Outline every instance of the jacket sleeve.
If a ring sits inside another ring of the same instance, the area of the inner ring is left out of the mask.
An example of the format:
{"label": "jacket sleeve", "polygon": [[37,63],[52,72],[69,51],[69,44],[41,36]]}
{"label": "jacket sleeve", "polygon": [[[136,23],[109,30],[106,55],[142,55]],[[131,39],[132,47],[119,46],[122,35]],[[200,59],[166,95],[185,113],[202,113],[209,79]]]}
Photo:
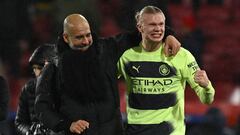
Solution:
{"label": "jacket sleeve", "polygon": [[6,110],[8,110],[9,96],[9,89],[6,81],[1,75],[0,77],[0,121],[3,120],[5,120],[7,116],[8,111]]}
{"label": "jacket sleeve", "polygon": [[56,89],[57,88],[52,86],[56,84],[56,66],[53,64],[48,64],[43,70],[37,81],[36,91],[35,110],[40,121],[47,127],[51,129],[56,132],[63,131],[63,130],[68,131],[71,123],[63,117],[59,111],[59,103],[60,105],[59,95]]}
{"label": "jacket sleeve", "polygon": [[172,35],[176,37],[177,36],[175,32],[171,27],[167,26],[165,28],[165,34],[163,38],[163,41],[165,41],[166,37],[170,35]]}
{"label": "jacket sleeve", "polygon": [[16,116],[15,121],[15,125],[17,132],[21,134],[21,135],[25,135],[30,128],[31,124],[31,122],[30,115],[28,102],[29,98],[27,92],[30,87],[28,87],[28,83],[30,83],[29,81],[27,84],[26,83],[22,89],[22,91],[19,98],[19,103]]}
{"label": "jacket sleeve", "polygon": [[[122,33],[112,37],[106,38],[105,39],[103,44],[107,44],[108,45],[103,47],[106,48],[107,48],[112,52],[111,55],[113,55],[112,58],[115,58],[116,63],[123,53],[124,52],[128,49],[133,47],[138,46],[141,41],[142,40],[141,35],[136,29],[135,31],[127,32]],[[175,37],[175,33],[174,32],[170,27],[166,26],[166,30],[165,35],[163,39],[164,40],[169,35],[174,35]]]}

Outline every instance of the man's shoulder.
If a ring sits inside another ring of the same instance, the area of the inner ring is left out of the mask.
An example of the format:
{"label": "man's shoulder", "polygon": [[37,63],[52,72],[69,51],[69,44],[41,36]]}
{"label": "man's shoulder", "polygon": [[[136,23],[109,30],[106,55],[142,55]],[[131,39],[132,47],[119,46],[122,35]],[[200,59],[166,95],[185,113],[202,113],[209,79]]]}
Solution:
{"label": "man's shoulder", "polygon": [[36,85],[36,78],[30,78],[32,79],[28,80],[24,86],[23,92],[24,91],[29,91],[29,92],[34,90]]}
{"label": "man's shoulder", "polygon": [[187,57],[191,55],[192,55],[190,51],[182,47],[181,47],[178,53],[177,52],[177,56],[182,57]]}
{"label": "man's shoulder", "polygon": [[125,53],[132,53],[130,54],[135,53],[141,53],[142,48],[140,48],[142,47],[138,45],[138,46],[133,47],[125,51]]}

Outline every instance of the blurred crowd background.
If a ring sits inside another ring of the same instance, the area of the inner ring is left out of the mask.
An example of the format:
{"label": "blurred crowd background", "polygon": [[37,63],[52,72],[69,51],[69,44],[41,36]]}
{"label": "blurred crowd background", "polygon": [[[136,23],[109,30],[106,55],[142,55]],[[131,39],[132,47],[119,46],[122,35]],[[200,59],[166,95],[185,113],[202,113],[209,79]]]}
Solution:
{"label": "blurred crowd background", "polygon": [[[227,134],[228,135],[240,135],[240,57],[240,1],[236,0],[1,0],[0,3],[0,66],[0,74],[6,78],[9,84],[11,96],[9,107],[9,119],[10,124],[14,119],[17,108],[19,95],[22,87],[33,74],[28,62],[29,57],[35,48],[44,43],[54,43],[62,29],[62,23],[65,17],[71,13],[81,13],[89,20],[92,30],[99,35],[103,37],[107,37],[122,32],[135,29],[135,23],[134,16],[137,11],[147,5],[152,5],[157,6],[163,10],[167,18],[166,23],[169,26],[176,32],[176,36],[181,42],[183,47],[191,51],[197,60],[201,68],[206,70],[216,90],[215,101],[211,106],[202,105],[191,89],[187,87],[185,99],[187,134],[192,135],[198,135],[201,130],[202,133],[204,129],[209,131],[203,135],[214,133],[217,135]],[[119,89],[121,97],[121,108],[124,119],[125,109],[125,86],[123,82],[119,80]]]}

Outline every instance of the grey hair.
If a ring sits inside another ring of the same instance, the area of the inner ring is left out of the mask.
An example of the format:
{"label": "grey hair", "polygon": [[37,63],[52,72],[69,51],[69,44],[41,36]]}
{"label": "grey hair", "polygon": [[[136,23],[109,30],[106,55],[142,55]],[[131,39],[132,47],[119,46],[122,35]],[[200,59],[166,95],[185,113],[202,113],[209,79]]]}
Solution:
{"label": "grey hair", "polygon": [[141,19],[144,13],[145,14],[151,14],[162,13],[165,19],[165,16],[161,9],[157,8],[159,7],[151,6],[145,6],[141,11],[137,12],[136,11],[135,17],[137,25],[139,25],[142,19]]}

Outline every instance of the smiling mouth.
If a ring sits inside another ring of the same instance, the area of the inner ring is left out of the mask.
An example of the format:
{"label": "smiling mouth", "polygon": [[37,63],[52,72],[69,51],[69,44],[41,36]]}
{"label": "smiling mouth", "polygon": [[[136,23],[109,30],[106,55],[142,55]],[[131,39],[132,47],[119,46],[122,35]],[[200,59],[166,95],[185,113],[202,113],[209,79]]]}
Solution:
{"label": "smiling mouth", "polygon": [[162,36],[162,34],[151,34],[152,36],[157,38]]}
{"label": "smiling mouth", "polygon": [[88,48],[89,47],[91,46],[89,45],[82,45],[80,46],[72,46],[71,48],[75,50],[82,50],[83,49],[84,50]]}
{"label": "smiling mouth", "polygon": [[80,49],[83,48],[90,46],[88,45],[82,45],[80,46],[76,46],[74,47]]}

